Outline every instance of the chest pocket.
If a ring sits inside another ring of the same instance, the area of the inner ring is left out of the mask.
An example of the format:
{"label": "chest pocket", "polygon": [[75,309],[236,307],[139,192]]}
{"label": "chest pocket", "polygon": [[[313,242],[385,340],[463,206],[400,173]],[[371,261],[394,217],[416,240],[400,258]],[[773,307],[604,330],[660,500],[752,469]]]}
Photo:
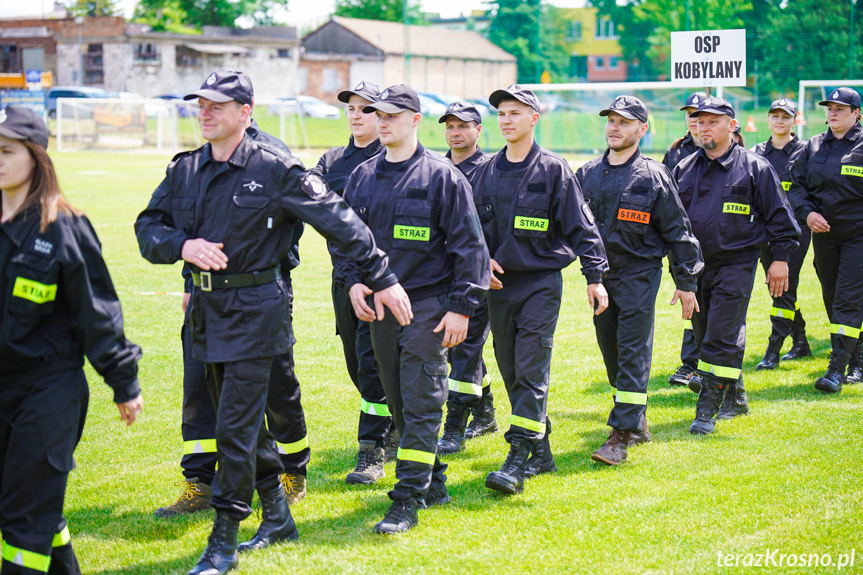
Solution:
{"label": "chest pocket", "polygon": [[650,212],[653,204],[653,195],[648,187],[635,188],[622,194],[614,218],[618,231],[639,235],[645,235],[649,227],[651,216]]}
{"label": "chest pocket", "polygon": [[243,193],[233,195],[233,202],[237,207],[245,209],[259,210],[268,206],[270,202],[269,197],[259,194]]}
{"label": "chest pocket", "polygon": [[11,313],[28,316],[34,319],[45,317],[53,311],[58,293],[58,281],[59,271],[57,267],[52,264],[52,259],[39,257],[31,254],[23,253],[12,258],[11,297],[8,299]]}
{"label": "chest pocket", "polygon": [[723,187],[722,194],[721,211],[724,221],[736,222],[743,221],[749,221],[753,219],[755,215],[754,207],[751,204],[751,189],[749,186],[737,185],[727,185]]}
{"label": "chest pocket", "polygon": [[518,237],[537,238],[542,238],[547,236],[550,226],[549,212],[550,204],[550,196],[547,192],[545,182],[534,182],[528,184],[526,191],[520,191],[517,198],[516,211],[513,224],[513,234]]}
{"label": "chest pocket", "polygon": [[841,158],[840,176],[855,177],[863,179],[863,153],[859,152],[851,152]]}
{"label": "chest pocket", "polygon": [[396,200],[393,228],[393,247],[399,249],[425,251],[429,249],[431,237],[431,203],[427,200],[428,190],[417,188],[409,188],[407,197]]}
{"label": "chest pocket", "polygon": [[476,211],[481,223],[485,224],[492,221],[494,218],[494,211],[490,200],[486,198],[477,198],[475,205]]}

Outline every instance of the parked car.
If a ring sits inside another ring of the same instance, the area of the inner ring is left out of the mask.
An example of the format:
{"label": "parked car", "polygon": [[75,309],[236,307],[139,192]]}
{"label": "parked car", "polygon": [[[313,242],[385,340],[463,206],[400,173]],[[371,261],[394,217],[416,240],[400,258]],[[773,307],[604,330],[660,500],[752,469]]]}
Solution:
{"label": "parked car", "polygon": [[270,105],[267,112],[272,115],[287,114],[295,114],[301,109],[304,117],[331,119],[339,119],[341,116],[341,108],[330,105],[317,98],[311,96],[301,95],[294,98],[281,98],[275,103]]}
{"label": "parked car", "polygon": [[[184,94],[174,93],[168,93],[155,96],[154,99],[169,101],[175,106],[179,117],[184,118],[196,116],[196,101],[184,101]],[[158,111],[155,112],[148,107],[148,116],[153,116],[157,115]]]}
{"label": "parked car", "polygon": [[442,116],[446,111],[447,106],[443,104],[436,99],[429,96],[423,93],[418,93],[421,107],[421,113],[426,116],[435,117]]}
{"label": "parked car", "polygon": [[70,87],[64,86],[59,86],[49,89],[46,100],[46,109],[47,113],[50,118],[56,118],[57,98],[109,98],[113,96],[111,92],[98,88],[75,86]]}

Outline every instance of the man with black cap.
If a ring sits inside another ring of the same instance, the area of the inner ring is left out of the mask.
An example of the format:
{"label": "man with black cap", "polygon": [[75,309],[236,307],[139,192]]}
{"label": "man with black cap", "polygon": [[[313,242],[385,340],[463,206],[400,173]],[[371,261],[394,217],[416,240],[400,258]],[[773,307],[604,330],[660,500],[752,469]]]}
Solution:
{"label": "man with black cap", "polygon": [[605,443],[591,455],[593,460],[610,465],[618,465],[627,460],[628,446],[651,441],[646,416],[647,390],[651,367],[656,299],[660,285],[663,257],[670,250],[673,256],[670,260],[676,288],[671,304],[681,301],[683,320],[690,319],[694,310],[698,309],[695,294],[698,276],[704,265],[698,244],[677,193],[677,186],[665,167],[641,154],[638,144],[648,128],[648,110],[639,98],[624,95],[616,98],[599,116],[608,117],[605,131],[608,148],[604,155],[591,161],[577,170],[576,177],[594,216],[607,254],[609,271],[602,280],[610,299],[608,310],[594,318],[597,339],[610,383],[615,390],[613,407],[607,421],[611,431]]}
{"label": "man with black cap", "polygon": [[[488,311],[484,297],[481,304],[470,319],[467,337],[464,342],[452,349],[450,354],[451,372],[448,380],[449,390],[443,434],[437,445],[438,453],[455,453],[462,449],[466,439],[497,431],[492,393],[487,369],[482,357],[483,349],[489,333]],[[446,125],[445,137],[449,150],[446,155],[470,181],[478,166],[490,157],[479,148],[477,141],[482,131],[482,118],[475,106],[457,101],[449,105],[444,115],[438,121]],[[474,416],[469,425],[466,420],[471,412]]]}
{"label": "man with black cap", "polygon": [[[390,494],[392,506],[373,530],[384,535],[406,531],[418,524],[417,508],[450,502],[446,486],[445,466],[437,457],[436,446],[447,385],[446,351],[464,341],[470,318],[480,304],[490,280],[488,256],[468,181],[451,163],[435,153],[425,150],[416,137],[421,116],[419,98],[411,88],[399,84],[386,89],[364,110],[376,112],[379,137],[387,152],[361,165],[349,176],[344,197],[371,229],[380,246],[389,253],[391,266],[410,297],[413,313],[411,325],[399,326],[390,314],[371,323],[371,336],[390,412],[401,435],[396,467],[396,483]],[[375,320],[375,314],[365,299],[371,292],[355,263],[345,259],[339,250],[333,252],[337,278],[348,288],[357,317],[365,322]]]}
{"label": "man with black cap", "polygon": [[745,344],[745,320],[757,268],[760,248],[769,242],[773,262],[767,270],[767,283],[771,297],[778,297],[788,289],[788,260],[795,249],[800,232],[776,173],[766,160],[734,143],[732,137],[737,122],[732,106],[720,97],[705,99],[694,113],[698,118],[702,148],[681,162],[672,172],[678,183],[680,197],[702,249],[705,265],[697,290],[699,310],[693,317],[696,338],[702,350],[697,369],[703,381],[698,389],[690,388],[699,393],[695,420],[689,429],[692,434],[710,434],[715,428],[714,417],[722,410],[724,418],[750,413],[742,378],[742,366]]}
{"label": "man with black cap", "polygon": [[305,173],[298,161],[246,135],[252,103],[252,88],[247,76],[240,73],[212,73],[193,96],[198,98],[198,120],[206,146],[176,156],[146,209],[139,215],[135,228],[142,255],[153,263],[172,264],[181,258],[190,265],[194,284],[189,309],[193,356],[205,363],[217,406],[216,437],[218,461],[211,502],[217,513],[207,547],[191,574],[221,574],[237,565],[238,523],[251,513],[252,490],[257,487],[262,502],[263,520],[254,538],[240,546],[243,551],[262,548],[281,540],[297,539],[298,535],[279,478],[282,468],[274,439],[264,424],[265,403],[273,360],[291,347],[289,302],[278,266],[292,242],[293,223],[300,219],[312,223],[318,231],[356,261],[375,293],[380,308],[390,307],[400,324],[410,322],[410,302],[368,229],[319,176]]}
{"label": "man with black cap", "polygon": [[[183,454],[181,466],[185,479],[182,493],[175,503],[157,509],[153,515],[162,518],[209,509],[212,497],[211,483],[215,474],[217,454],[215,435],[216,417],[215,407],[206,380],[204,364],[192,356],[189,324],[188,305],[192,289],[192,276],[188,264],[183,267],[184,293],[182,305],[184,321],[181,331],[183,355],[183,393],[182,422]],[[280,477],[289,505],[304,498],[306,494],[306,478],[310,452],[299,383],[294,369],[293,346],[285,353],[274,358],[266,409],[268,428],[274,435],[285,472]],[[292,308],[293,294],[290,271],[299,265],[298,241],[303,232],[303,221],[296,221],[292,235],[292,244],[287,255],[280,264],[281,275],[287,289],[289,308]],[[252,139],[262,142],[290,156],[290,150],[281,140],[261,130],[255,120],[249,117],[245,131]],[[218,75],[232,74],[246,76],[234,67],[224,67],[214,72]]]}
{"label": "man with black cap", "polygon": [[831,325],[831,355],[826,374],[815,382],[816,389],[828,393],[840,392],[843,384],[860,383],[863,378],[863,334],[860,327],[863,322],[863,129],[860,124],[861,97],[857,91],[848,87],[841,87],[830,92],[828,98],[818,104],[826,107],[828,131],[810,138],[792,165],[789,195],[799,222],[806,225],[813,232],[812,241],[816,269],[822,288],[822,295]]}
{"label": "man with black cap", "polygon": [[[784,294],[773,299],[773,306],[770,313],[772,328],[766,352],[757,369],[775,369],[780,360],[790,360],[813,356],[805,334],[805,322],[797,300],[797,290],[801,268],[811,241],[811,230],[806,226],[801,226],[801,234],[798,248],[791,254],[789,262],[789,288]],[[796,104],[792,101],[782,97],[771,104],[768,114],[768,125],[772,136],[766,141],[755,146],[752,150],[757,154],[766,158],[778,175],[784,191],[788,192],[791,184],[791,167],[800,151],[805,145],[793,131],[797,110]],[[764,246],[761,250],[761,263],[766,271],[773,262],[770,247]],[[788,353],[780,358],[781,348],[788,334],[792,336],[792,348]]]}
{"label": "man with black cap", "polygon": [[498,110],[498,124],[507,145],[477,170],[474,180],[474,196],[491,256],[492,276],[488,304],[495,355],[512,407],[510,426],[504,437],[510,444],[510,450],[500,470],[487,474],[486,487],[511,494],[523,492],[525,478],[556,470],[548,438],[551,426],[546,413],[552,345],[562,297],[562,270],[580,256],[583,274],[587,277],[589,305],[598,315],[608,306],[608,296],[601,282],[607,266],[602,242],[577,180],[565,159],[538,146],[532,135],[540,117],[540,104],[533,91],[516,84],[490,94],[489,103]]}
{"label": "man with black cap", "polygon": [[[700,139],[698,135],[698,125],[697,118],[689,116],[708,96],[702,90],[689,95],[680,110],[684,112],[687,128],[685,136],[674,141],[666,152],[662,162],[670,171],[685,158],[694,153],[700,148]],[[681,365],[669,379],[670,385],[688,385],[691,379],[695,379],[694,386],[700,386],[699,377],[696,370],[700,352],[697,345],[692,327],[692,321],[687,319],[684,323],[684,331],[681,346]]]}
{"label": "man with black cap", "polygon": [[[358,430],[359,449],[355,469],[345,477],[348,484],[373,484],[384,476],[384,462],[394,458],[398,439],[386,401],[386,396],[378,373],[371,341],[370,324],[356,318],[346,287],[336,279],[334,270],[331,290],[335,315],[336,331],[341,340],[348,373],[361,396]],[[376,100],[381,90],[376,83],[361,81],[353,89],[340,92],[337,99],[346,104],[346,114],[351,134],[348,145],[330,148],[310,172],[320,175],[334,192],[343,196],[347,179],[358,165],[378,155],[384,149],[378,138],[374,111],[366,113],[363,108]]]}

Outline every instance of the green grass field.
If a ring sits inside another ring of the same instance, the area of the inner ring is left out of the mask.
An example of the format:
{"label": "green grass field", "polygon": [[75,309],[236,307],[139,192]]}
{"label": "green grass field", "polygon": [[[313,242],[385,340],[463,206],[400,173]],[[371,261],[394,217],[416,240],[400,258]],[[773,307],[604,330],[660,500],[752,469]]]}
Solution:
{"label": "green grass field", "polygon": [[[463,453],[446,458],[452,504],[421,512],[419,527],[399,537],[377,537],[370,529],[390,506],[386,493],[394,482],[394,464],[386,465],[387,477],[376,487],[346,486],[343,477],[353,466],[359,398],[344,369],[340,343],[334,332],[329,289],[330,267],[323,239],[309,228],[301,240],[302,265],[294,273],[297,372],[302,384],[312,453],[307,498],[293,508],[301,540],[244,556],[236,573],[693,573],[744,572],[744,567],[719,567],[718,555],[763,553],[777,548],[779,554],[831,554],[833,562],[855,550],[855,564],[843,572],[863,571],[863,470],[861,466],[863,387],[846,387],[840,395],[826,396],[813,389],[814,379],[825,371],[829,352],[829,329],[810,255],[802,275],[800,301],[816,358],[781,365],[774,373],[755,372],[768,337],[770,301],[760,273],[748,317],[748,342],[744,371],[753,414],[720,424],[713,436],[690,436],[696,396],[687,389],[669,388],[667,379],[677,366],[682,324],[679,307],[668,307],[672,286],[666,277],[657,304],[656,338],[648,415],[654,442],[630,449],[630,462],[618,468],[601,467],[588,459],[609,433],[605,423],[612,399],[594,336],[583,280],[575,265],[565,271],[565,299],[555,341],[548,413],[555,424],[551,442],[560,471],[531,480],[523,494],[507,498],[484,488],[485,474],[499,467],[507,451],[502,432],[470,441]],[[174,500],[180,491],[182,364],[180,342],[180,266],[153,266],[140,257],[131,225],[163,175],[169,157],[129,153],[68,153],[53,155],[66,195],[89,215],[96,228],[124,307],[127,335],[145,350],[139,373],[145,400],[144,414],[131,429],[121,423],[107,387],[88,366],[92,397],[87,427],[76,455],[78,467],[71,475],[65,512],[84,574],[183,574],[196,562],[212,525],[212,511],[170,520],[155,520],[152,511]],[[492,376],[499,421],[506,429],[508,403],[489,343],[485,358]],[[770,567],[771,572],[835,571],[837,567],[813,568]],[[242,523],[240,537],[251,537],[259,520],[253,517]],[[308,166],[318,158],[303,157]]]}

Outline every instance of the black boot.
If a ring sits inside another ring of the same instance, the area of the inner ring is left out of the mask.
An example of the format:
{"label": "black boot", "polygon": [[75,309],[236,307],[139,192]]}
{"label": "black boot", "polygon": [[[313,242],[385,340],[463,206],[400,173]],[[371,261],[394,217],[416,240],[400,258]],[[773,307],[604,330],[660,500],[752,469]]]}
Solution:
{"label": "black boot", "polygon": [[417,499],[417,505],[421,508],[427,509],[432,506],[439,505],[443,505],[452,501],[444,482],[438,483],[433,482],[425,496]]}
{"label": "black boot", "polygon": [[851,355],[849,361],[847,373],[844,383],[848,385],[860,383],[863,381],[863,342],[858,342],[853,353]]}
{"label": "black boot", "polygon": [[437,453],[442,454],[456,453],[462,450],[466,441],[465,433],[469,411],[469,406],[448,400],[446,417],[443,434],[437,444]]}
{"label": "black boot", "polygon": [[409,499],[404,501],[398,500],[393,500],[392,504],[382,520],[375,525],[374,532],[381,534],[394,534],[408,531],[418,524],[417,507],[417,502],[413,499]]}
{"label": "black boot", "polygon": [[780,361],[780,354],[782,346],[784,342],[784,338],[773,334],[770,338],[764,357],[759,363],[756,368],[758,370],[763,370],[765,369],[772,370],[776,368]]}
{"label": "black boot", "polygon": [[48,575],[81,575],[81,571],[71,543],[64,545],[52,548],[50,565],[48,571]]}
{"label": "black boot", "polygon": [[748,415],[750,411],[748,404],[748,400],[743,383],[742,374],[735,384],[729,384],[718,414],[716,419],[723,420],[729,419],[741,415]]}
{"label": "black boot", "polygon": [[796,360],[805,357],[810,357],[813,355],[804,330],[792,331],[792,348],[786,354],[781,357],[782,361]]}
{"label": "black boot", "polygon": [[491,472],[486,477],[486,487],[509,494],[522,493],[524,486],[525,470],[532,446],[530,441],[520,438],[512,439],[509,452],[500,470]]}
{"label": "black boot", "polygon": [[815,388],[820,391],[828,393],[835,393],[840,392],[846,368],[850,359],[850,355],[842,349],[834,349],[831,354],[826,374],[815,382]]}
{"label": "black boot", "polygon": [[550,419],[546,419],[546,432],[544,437],[541,441],[533,443],[532,450],[532,455],[528,460],[525,469],[525,478],[528,479],[543,473],[558,471],[551,449],[549,439],[551,432],[551,428]]}
{"label": "black boot", "polygon": [[702,435],[710,433],[714,431],[715,425],[714,417],[718,414],[727,387],[726,383],[711,375],[705,374],[702,377],[702,384],[696,407],[696,417],[690,428],[690,433]]}
{"label": "black boot", "polygon": [[481,435],[497,432],[498,428],[495,417],[495,409],[493,403],[493,396],[489,393],[488,395],[484,395],[479,403],[471,408],[472,418],[465,431],[465,436],[468,440]]}
{"label": "black boot", "polygon": [[238,555],[237,551],[238,543],[237,535],[238,533],[239,521],[232,518],[226,513],[217,510],[212,531],[209,537],[207,546],[197,564],[187,575],[222,575],[238,565]]}
{"label": "black boot", "polygon": [[280,482],[275,487],[264,490],[258,489],[262,510],[262,521],[254,537],[250,540],[239,545],[239,552],[262,549],[280,541],[297,540],[299,536],[286,499],[285,492]]}

